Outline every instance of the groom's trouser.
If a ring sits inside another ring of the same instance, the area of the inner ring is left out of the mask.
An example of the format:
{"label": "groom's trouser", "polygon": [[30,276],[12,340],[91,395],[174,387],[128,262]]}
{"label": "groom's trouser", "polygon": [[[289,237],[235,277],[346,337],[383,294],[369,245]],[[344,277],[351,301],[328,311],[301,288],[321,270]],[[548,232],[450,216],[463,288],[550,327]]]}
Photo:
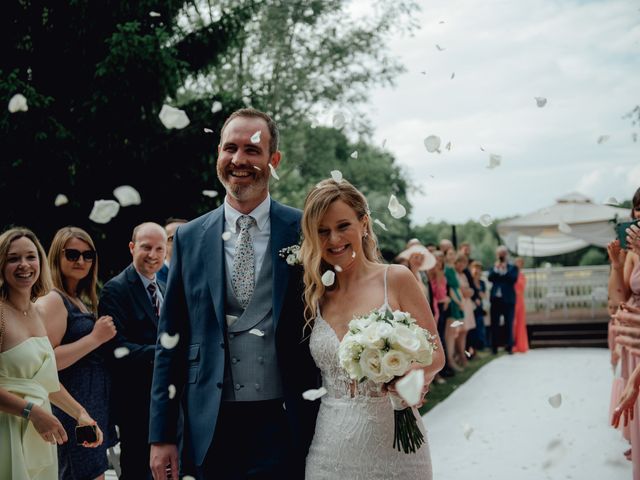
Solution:
{"label": "groom's trouser", "polygon": [[248,479],[255,480],[287,479],[292,478],[290,470],[294,468],[293,449],[288,425],[282,399],[269,401],[249,402],[222,402],[217,419],[217,424],[212,443],[202,465],[198,469],[199,479],[240,480]]}
{"label": "groom's trouser", "polygon": [[507,351],[511,352],[513,345],[513,325],[515,304],[505,302],[501,299],[494,296],[491,300],[490,314],[491,318],[491,333],[492,349],[493,353],[497,353],[499,335],[500,317],[504,317],[504,319],[506,330],[506,345]]}

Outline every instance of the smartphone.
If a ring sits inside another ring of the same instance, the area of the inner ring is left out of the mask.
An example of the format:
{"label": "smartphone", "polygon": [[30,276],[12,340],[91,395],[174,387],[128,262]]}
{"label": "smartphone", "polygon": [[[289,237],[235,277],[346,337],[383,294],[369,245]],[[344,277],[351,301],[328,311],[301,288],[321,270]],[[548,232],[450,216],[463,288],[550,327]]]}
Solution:
{"label": "smartphone", "polygon": [[640,222],[636,220],[636,221],[625,222],[616,224],[616,229],[617,237],[620,243],[620,247],[623,249],[627,249],[627,244],[626,239],[627,235],[626,230],[628,228],[632,225],[638,225]]}
{"label": "smartphone", "polygon": [[84,442],[93,443],[97,441],[97,430],[95,425],[86,425],[84,426],[76,426],[75,430],[76,440],[76,445],[83,445]]}

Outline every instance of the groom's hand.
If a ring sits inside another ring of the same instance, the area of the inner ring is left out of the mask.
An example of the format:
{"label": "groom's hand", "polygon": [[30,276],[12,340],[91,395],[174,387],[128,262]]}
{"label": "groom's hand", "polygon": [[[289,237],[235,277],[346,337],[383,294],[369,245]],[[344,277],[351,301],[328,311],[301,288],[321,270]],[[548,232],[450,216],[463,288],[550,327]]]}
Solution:
{"label": "groom's hand", "polygon": [[170,478],[176,480],[178,479],[178,452],[176,444],[159,443],[151,444],[150,455],[150,466],[154,480],[166,480]]}

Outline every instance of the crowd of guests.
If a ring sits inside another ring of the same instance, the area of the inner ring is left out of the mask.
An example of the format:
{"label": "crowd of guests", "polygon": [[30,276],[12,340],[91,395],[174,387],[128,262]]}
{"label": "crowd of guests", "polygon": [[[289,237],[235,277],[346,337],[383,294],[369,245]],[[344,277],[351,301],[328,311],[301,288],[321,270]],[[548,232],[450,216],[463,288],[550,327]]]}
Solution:
{"label": "crowd of guests", "polygon": [[[630,448],[623,454],[633,462],[633,480],[640,480],[640,418],[637,399],[640,388],[640,227],[633,225],[626,230],[626,247],[622,249],[619,238],[608,244],[608,253],[611,266],[608,291],[611,320],[609,326],[609,345],[611,352],[611,361],[615,374],[612,390],[610,411],[613,426],[620,429],[624,437],[630,444]],[[632,200],[631,217],[634,221],[640,219],[640,187],[635,193]]]}
{"label": "crowd of guests", "polygon": [[436,381],[443,384],[446,380],[442,377],[449,377],[463,371],[470,359],[475,357],[476,353],[490,347],[493,354],[497,354],[499,347],[503,345],[509,354],[514,352],[525,353],[529,349],[526,322],[526,311],[524,297],[526,278],[523,273],[524,261],[519,257],[510,263],[508,249],[501,245],[496,250],[496,262],[486,272],[482,263],[472,258],[470,243],[464,242],[456,249],[450,240],[442,239],[438,245],[432,244],[423,245],[419,239],[411,239],[405,249],[396,256],[395,262],[404,265],[413,272],[427,298],[438,327],[438,331],[446,356],[446,364]]}

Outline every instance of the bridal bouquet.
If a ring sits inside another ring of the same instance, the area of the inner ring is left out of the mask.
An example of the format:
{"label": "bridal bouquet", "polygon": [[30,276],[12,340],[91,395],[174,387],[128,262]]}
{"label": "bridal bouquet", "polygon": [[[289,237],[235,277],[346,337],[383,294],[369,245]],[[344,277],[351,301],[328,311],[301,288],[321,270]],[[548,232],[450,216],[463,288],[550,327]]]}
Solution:
{"label": "bridal bouquet", "polygon": [[[340,364],[347,372],[351,379],[361,382],[367,379],[379,384],[385,384],[397,377],[404,376],[415,363],[427,366],[432,363],[432,356],[436,346],[435,337],[428,331],[420,327],[409,313],[398,311],[381,312],[376,310],[364,316],[353,318],[349,324],[349,330],[342,340],[338,350]],[[394,447],[407,453],[414,453],[423,443],[424,439],[411,408],[402,407],[400,399],[392,395],[390,398],[395,411],[395,420]],[[421,371],[417,371],[420,380],[418,400],[413,400],[414,405],[419,400],[424,379]]]}

